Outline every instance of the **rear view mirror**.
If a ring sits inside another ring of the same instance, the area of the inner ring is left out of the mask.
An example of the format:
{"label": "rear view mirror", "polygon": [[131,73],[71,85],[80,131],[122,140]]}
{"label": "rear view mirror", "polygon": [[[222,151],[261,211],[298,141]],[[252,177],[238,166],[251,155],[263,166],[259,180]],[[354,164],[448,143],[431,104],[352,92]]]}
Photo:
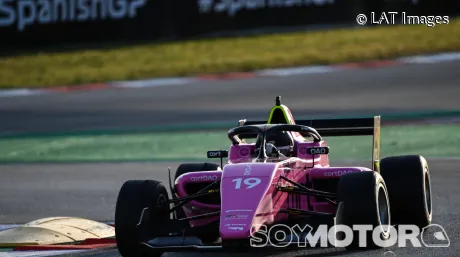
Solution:
{"label": "rear view mirror", "polygon": [[228,151],[226,150],[217,150],[213,151],[208,151],[207,153],[207,157],[210,158],[220,158],[221,166],[222,169],[223,165],[223,158],[229,157],[228,156]]}
{"label": "rear view mirror", "polygon": [[216,150],[214,151],[207,151],[207,158],[224,158],[228,157],[228,151],[226,150]]}
{"label": "rear view mirror", "polygon": [[307,151],[308,154],[311,155],[325,154],[325,155],[329,154],[329,147],[311,147],[313,148],[308,148]]}

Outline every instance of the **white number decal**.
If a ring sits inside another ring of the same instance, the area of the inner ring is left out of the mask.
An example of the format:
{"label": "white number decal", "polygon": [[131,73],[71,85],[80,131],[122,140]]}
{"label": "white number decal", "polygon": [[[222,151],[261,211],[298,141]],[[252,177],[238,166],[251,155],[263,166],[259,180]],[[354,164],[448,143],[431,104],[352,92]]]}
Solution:
{"label": "white number decal", "polygon": [[[244,179],[243,183],[247,186],[246,189],[254,188],[256,186],[261,183],[261,180],[258,178],[248,178]],[[241,178],[236,178],[238,179],[233,179],[232,182],[236,182],[235,189],[241,189],[241,184],[243,179]]]}

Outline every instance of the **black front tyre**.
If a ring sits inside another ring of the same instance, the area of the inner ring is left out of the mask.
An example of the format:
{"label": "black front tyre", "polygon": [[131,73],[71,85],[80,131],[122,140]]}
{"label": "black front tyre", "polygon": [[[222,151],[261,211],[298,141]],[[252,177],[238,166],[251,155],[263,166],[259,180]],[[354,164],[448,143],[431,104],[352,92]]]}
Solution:
{"label": "black front tyre", "polygon": [[424,157],[419,155],[408,155],[406,156],[399,156],[383,158],[380,162],[380,172],[386,183],[388,188],[390,201],[392,208],[392,213],[393,223],[398,224],[405,224],[416,225],[422,229],[432,223],[432,208],[431,185],[430,174],[428,164]]}
{"label": "black front tyre", "polygon": [[[353,230],[353,235],[351,244],[345,246],[346,249],[366,248],[373,248],[384,247],[390,236],[390,227],[391,223],[390,206],[387,189],[384,181],[378,172],[370,171],[363,171],[359,172],[346,174],[341,176],[338,186],[337,196],[339,205],[335,221],[336,225],[345,225]],[[353,225],[371,225],[372,229],[367,232],[365,237],[359,235],[359,231],[353,229]],[[374,241],[372,232],[376,229],[379,229],[381,244]],[[340,232],[336,237],[341,240],[347,239],[340,235]]]}
{"label": "black front tyre", "polygon": [[[124,257],[141,257],[146,256],[159,257],[164,253],[159,251],[148,251],[148,255],[143,249],[141,242],[149,239],[149,232],[158,224],[162,221],[170,219],[169,204],[162,205],[162,207],[156,207],[160,203],[169,200],[168,193],[165,186],[161,183],[157,181],[147,180],[132,180],[124,183],[119,193],[116,205],[115,218],[115,225],[116,241],[119,252]],[[144,222],[138,227],[144,208],[149,208],[144,214],[149,216],[143,218]]]}

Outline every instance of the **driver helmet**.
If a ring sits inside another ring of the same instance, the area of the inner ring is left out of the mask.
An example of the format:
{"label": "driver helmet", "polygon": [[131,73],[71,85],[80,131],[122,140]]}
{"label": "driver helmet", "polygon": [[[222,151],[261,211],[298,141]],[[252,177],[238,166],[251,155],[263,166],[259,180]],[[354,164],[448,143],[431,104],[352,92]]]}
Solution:
{"label": "driver helmet", "polygon": [[280,153],[287,157],[291,157],[293,152],[294,144],[294,140],[290,132],[285,131],[281,131],[279,132],[275,132],[268,134],[266,139],[267,143],[269,143],[273,144]]}

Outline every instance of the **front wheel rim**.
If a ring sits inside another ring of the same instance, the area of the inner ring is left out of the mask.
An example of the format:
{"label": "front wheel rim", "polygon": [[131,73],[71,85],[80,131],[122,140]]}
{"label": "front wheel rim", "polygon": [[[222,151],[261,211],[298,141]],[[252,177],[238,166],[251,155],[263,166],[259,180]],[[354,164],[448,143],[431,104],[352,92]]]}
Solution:
{"label": "front wheel rim", "polygon": [[390,231],[390,213],[387,193],[384,187],[381,185],[378,190],[378,210],[379,220],[382,231],[382,236],[383,238],[387,238]]}
{"label": "front wheel rim", "polygon": [[432,205],[431,192],[431,188],[430,177],[428,172],[426,172],[424,176],[425,178],[425,202],[428,214],[430,216],[432,212]]}

